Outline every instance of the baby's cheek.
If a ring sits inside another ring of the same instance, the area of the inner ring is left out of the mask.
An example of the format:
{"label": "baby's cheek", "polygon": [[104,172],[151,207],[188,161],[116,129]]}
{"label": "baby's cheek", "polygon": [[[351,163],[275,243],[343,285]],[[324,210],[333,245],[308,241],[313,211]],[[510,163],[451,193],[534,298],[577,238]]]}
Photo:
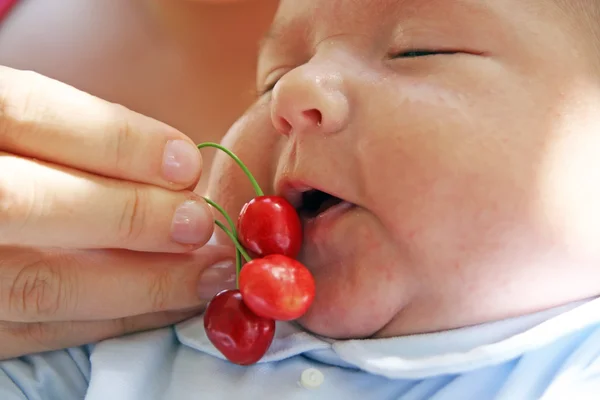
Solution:
{"label": "baby's cheek", "polygon": [[[277,158],[277,147],[280,137],[273,131],[268,115],[264,115],[264,110],[258,106],[250,110],[233,125],[222,141],[222,145],[237,155],[250,171],[265,193],[269,193],[272,188],[274,162]],[[227,212],[234,216],[238,214],[244,204],[256,195],[249,179],[240,167],[228,155],[221,151],[217,151],[209,185],[209,196],[223,206]]]}

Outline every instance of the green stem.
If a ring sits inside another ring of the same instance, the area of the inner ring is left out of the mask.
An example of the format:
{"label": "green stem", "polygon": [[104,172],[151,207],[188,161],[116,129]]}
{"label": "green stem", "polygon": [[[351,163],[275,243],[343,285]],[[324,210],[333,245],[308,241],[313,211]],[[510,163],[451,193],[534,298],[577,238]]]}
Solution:
{"label": "green stem", "polygon": [[235,256],[235,260],[236,278],[236,288],[240,289],[239,288],[239,278],[241,270],[242,265],[241,258],[241,253],[236,246]]}
{"label": "green stem", "polygon": [[[237,239],[237,232],[236,227],[233,221],[230,217],[228,213],[219,205],[215,202],[206,197],[203,197],[206,202],[213,207],[225,218],[229,225],[232,233]],[[235,262],[236,274],[236,279],[237,279],[241,270],[241,254],[236,245],[236,253],[235,251],[236,258]]]}
{"label": "green stem", "polygon": [[242,255],[247,262],[253,261],[252,260],[252,259],[238,241],[236,237],[233,234],[221,221],[215,220],[215,224],[225,232],[234,243],[237,249]]}
{"label": "green stem", "polygon": [[230,156],[240,167],[248,177],[255,191],[257,196],[263,196],[264,194],[258,183],[252,174],[249,170],[239,158],[232,152],[228,149],[216,143],[210,142],[206,142],[197,145],[198,149],[201,149],[205,147],[213,147],[218,149],[224,152]]}
{"label": "green stem", "polygon": [[237,238],[237,234],[236,227],[233,221],[227,212],[219,205],[215,202],[206,197],[202,197],[206,202],[217,210],[226,220],[229,225],[231,231]]}

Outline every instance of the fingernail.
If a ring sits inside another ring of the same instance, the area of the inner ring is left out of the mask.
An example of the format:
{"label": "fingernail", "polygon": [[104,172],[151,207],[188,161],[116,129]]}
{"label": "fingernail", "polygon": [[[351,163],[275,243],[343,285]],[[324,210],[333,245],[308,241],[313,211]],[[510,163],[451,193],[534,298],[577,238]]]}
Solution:
{"label": "fingernail", "polygon": [[201,300],[208,301],[222,290],[235,289],[236,279],[235,263],[232,261],[224,261],[214,265],[208,269],[204,271],[201,277],[198,289],[198,293]]}
{"label": "fingernail", "polygon": [[189,200],[180,205],[176,210],[172,220],[171,232],[171,236],[174,241],[183,244],[194,244],[205,243],[209,239],[213,222],[213,218],[207,206],[202,205],[199,201]]}
{"label": "fingernail", "polygon": [[171,140],[166,143],[163,158],[163,176],[167,181],[175,183],[189,183],[196,179],[200,171],[202,162],[200,153],[197,148],[188,142],[183,140]]}

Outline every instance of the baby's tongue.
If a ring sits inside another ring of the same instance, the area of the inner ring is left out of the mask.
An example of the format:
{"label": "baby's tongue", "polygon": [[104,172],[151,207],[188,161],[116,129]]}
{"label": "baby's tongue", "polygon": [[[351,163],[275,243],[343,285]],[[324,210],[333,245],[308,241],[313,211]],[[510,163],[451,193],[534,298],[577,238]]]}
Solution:
{"label": "baby's tongue", "polygon": [[321,205],[317,211],[317,215],[338,204],[341,202],[341,199],[333,197],[330,197],[324,201]]}

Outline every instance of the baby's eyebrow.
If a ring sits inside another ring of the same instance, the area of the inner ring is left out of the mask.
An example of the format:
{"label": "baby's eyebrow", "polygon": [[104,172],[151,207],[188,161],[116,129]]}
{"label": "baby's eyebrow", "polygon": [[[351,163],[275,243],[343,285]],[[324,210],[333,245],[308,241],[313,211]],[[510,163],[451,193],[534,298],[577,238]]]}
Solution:
{"label": "baby's eyebrow", "polygon": [[275,22],[263,36],[258,43],[258,58],[260,59],[267,49],[275,43],[281,41],[284,34],[285,24]]}
{"label": "baby's eyebrow", "polygon": [[269,29],[269,31],[259,40],[258,45],[258,57],[260,58],[263,53],[264,53],[266,48],[275,40],[276,40],[277,35],[274,33],[273,29]]}

